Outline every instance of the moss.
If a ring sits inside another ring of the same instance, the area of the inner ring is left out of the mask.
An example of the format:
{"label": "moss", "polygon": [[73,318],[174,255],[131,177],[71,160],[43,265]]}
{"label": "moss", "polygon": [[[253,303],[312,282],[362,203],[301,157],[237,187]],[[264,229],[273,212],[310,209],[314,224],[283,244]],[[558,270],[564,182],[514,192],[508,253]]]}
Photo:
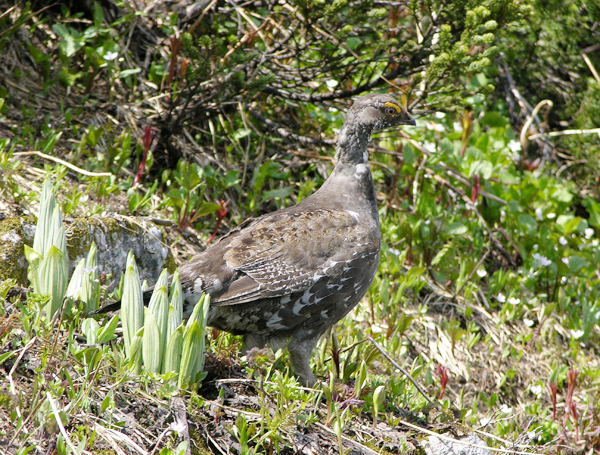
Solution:
{"label": "moss", "polygon": [[175,258],[171,250],[169,249],[167,256],[165,260],[165,263],[164,267],[172,274],[176,270],[178,265],[177,264],[175,260]]}
{"label": "moss", "polygon": [[209,449],[204,438],[202,437],[201,433],[190,426],[189,430],[190,440],[194,442],[191,448],[192,455],[212,455],[213,452]]}
{"label": "moss", "polygon": [[30,220],[26,218],[13,217],[0,221],[0,280],[5,280],[11,278],[15,279],[19,285],[28,286],[27,271],[27,262],[25,259],[23,245],[27,244],[31,247],[33,239],[28,236],[23,227],[24,224],[29,224]]}

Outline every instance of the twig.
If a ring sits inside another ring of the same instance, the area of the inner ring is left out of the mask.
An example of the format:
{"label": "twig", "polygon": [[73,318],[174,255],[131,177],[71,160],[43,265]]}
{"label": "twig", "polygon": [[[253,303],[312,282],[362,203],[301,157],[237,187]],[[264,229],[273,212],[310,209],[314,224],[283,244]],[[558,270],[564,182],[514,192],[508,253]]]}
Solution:
{"label": "twig", "polygon": [[194,33],[193,32],[197,26],[201,23],[203,19],[210,9],[215,6],[218,0],[213,0],[203,11],[200,16],[188,30],[190,33]]}
{"label": "twig", "polygon": [[172,398],[171,402],[171,406],[174,416],[175,421],[170,428],[174,429],[176,425],[176,429],[179,439],[187,442],[187,447],[185,451],[185,455],[191,455],[191,443],[189,433],[189,427],[187,419],[187,412],[186,408],[185,403],[181,397],[176,396]]}
{"label": "twig", "polygon": [[566,135],[587,134],[600,134],[600,128],[596,128],[594,129],[566,130],[553,132],[543,133],[537,133],[532,135],[527,138],[531,140],[540,138],[545,137],[554,137]]}
{"label": "twig", "polygon": [[328,139],[315,138],[299,135],[291,132],[284,127],[272,121],[251,108],[250,112],[255,118],[265,124],[270,129],[274,131],[285,139],[291,139],[299,142],[305,145],[335,145],[336,141]]}
{"label": "twig", "polygon": [[[58,408],[56,403],[52,397],[49,391],[45,393],[50,404],[57,424],[64,439],[66,443],[72,451],[75,454],[79,453],[77,449],[74,445],[66,431],[63,425],[61,417],[60,417]],[[91,455],[91,453],[87,451],[82,452]]]}
{"label": "twig", "polygon": [[215,447],[221,454],[226,455],[230,452],[228,451],[227,453],[223,451],[219,444],[211,437],[208,431],[206,431],[206,436],[209,441],[212,442]]}
{"label": "twig", "polygon": [[[379,455],[379,453],[373,450],[368,447],[363,445],[358,442],[351,439],[343,435],[341,435],[342,440],[352,445],[359,447],[361,449],[362,453],[366,454]],[[337,437],[337,434],[331,429],[325,425],[319,422],[315,422],[315,426],[316,426],[328,432]]]}
{"label": "twig", "polygon": [[432,405],[436,407],[436,409],[441,410],[439,404],[433,401],[425,392],[420,386],[412,377],[409,372],[392,359],[390,355],[371,337],[366,337],[380,352],[392,365],[403,373],[415,387],[422,396]]}
{"label": "twig", "polygon": [[591,72],[597,82],[600,83],[600,77],[597,72],[594,66],[590,60],[586,53],[582,53],[581,55]]}
{"label": "twig", "polygon": [[87,171],[69,163],[59,158],[48,155],[38,151],[29,151],[25,152],[18,152],[13,154],[13,156],[27,156],[36,155],[48,160],[53,161],[62,165],[74,171],[86,176],[93,177],[111,177],[113,174],[105,172],[98,173],[92,172]]}
{"label": "twig", "polygon": [[525,150],[527,145],[528,138],[527,134],[530,127],[539,110],[545,105],[548,105],[550,109],[553,107],[553,101],[545,99],[539,102],[535,107],[532,112],[528,117],[521,131],[520,136],[520,141],[522,149]]}
{"label": "twig", "polygon": [[[170,426],[164,430],[159,436],[154,444],[154,448],[153,449],[149,454],[150,455],[154,455],[160,446],[160,444],[166,435],[173,431],[173,430]],[[188,446],[185,452],[185,455],[190,455],[189,448],[189,434],[188,437]]]}
{"label": "twig", "polygon": [[130,447],[137,453],[141,455],[148,455],[148,452],[132,440],[132,439],[120,432],[109,428],[104,427],[96,423],[94,425],[94,431],[110,444],[113,449],[120,455],[126,455],[124,450],[118,445],[115,439],[116,438]]}
{"label": "twig", "polygon": [[[16,396],[16,388],[12,377],[16,370],[26,351],[31,348],[36,341],[38,336],[34,336],[27,344],[22,350],[19,356],[12,367],[9,373],[8,378],[11,388],[11,393]],[[21,413],[19,408],[17,405],[16,411],[19,418],[21,418]]]}

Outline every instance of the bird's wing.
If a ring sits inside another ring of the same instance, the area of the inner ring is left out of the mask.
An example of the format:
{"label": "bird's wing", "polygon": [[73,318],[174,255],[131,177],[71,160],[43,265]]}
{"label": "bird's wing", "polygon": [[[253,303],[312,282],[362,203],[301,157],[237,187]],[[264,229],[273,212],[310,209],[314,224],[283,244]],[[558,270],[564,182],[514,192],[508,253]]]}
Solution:
{"label": "bird's wing", "polygon": [[356,251],[365,246],[379,244],[379,239],[374,237],[372,230],[360,226],[355,215],[343,210],[313,210],[300,212],[280,212],[273,216],[259,219],[232,237],[227,246],[222,257],[228,269],[236,271],[230,275],[231,279],[218,292],[213,292],[211,302],[215,305],[230,305],[248,302],[261,298],[273,298],[306,291],[318,280],[333,273],[342,273],[342,268],[336,265],[356,258]]}

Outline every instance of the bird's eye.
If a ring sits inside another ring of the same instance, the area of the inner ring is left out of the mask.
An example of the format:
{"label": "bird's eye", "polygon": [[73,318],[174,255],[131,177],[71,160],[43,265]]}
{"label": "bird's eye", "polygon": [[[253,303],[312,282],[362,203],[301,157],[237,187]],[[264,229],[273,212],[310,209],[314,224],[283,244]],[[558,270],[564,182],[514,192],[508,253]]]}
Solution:
{"label": "bird's eye", "polygon": [[385,113],[389,116],[394,116],[398,114],[397,109],[396,109],[392,107],[388,107],[385,109]]}

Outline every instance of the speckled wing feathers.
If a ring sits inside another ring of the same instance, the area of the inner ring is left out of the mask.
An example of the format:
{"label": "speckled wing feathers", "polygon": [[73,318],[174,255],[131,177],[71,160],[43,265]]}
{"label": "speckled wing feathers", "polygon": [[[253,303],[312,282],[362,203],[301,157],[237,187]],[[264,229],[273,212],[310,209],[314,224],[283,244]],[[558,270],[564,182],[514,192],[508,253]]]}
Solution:
{"label": "speckled wing feathers", "polygon": [[341,272],[344,262],[353,259],[352,255],[361,250],[361,245],[368,248],[378,248],[378,239],[370,239],[370,230],[360,227],[355,218],[345,211],[339,210],[314,210],[305,212],[293,213],[280,212],[275,216],[259,219],[249,226],[239,235],[232,238],[223,257],[228,267],[240,273],[224,288],[224,292],[214,294],[213,305],[232,305],[254,300],[258,297],[268,298],[281,297],[291,294],[306,292],[321,276],[335,275],[336,264],[342,264],[336,268]]}

